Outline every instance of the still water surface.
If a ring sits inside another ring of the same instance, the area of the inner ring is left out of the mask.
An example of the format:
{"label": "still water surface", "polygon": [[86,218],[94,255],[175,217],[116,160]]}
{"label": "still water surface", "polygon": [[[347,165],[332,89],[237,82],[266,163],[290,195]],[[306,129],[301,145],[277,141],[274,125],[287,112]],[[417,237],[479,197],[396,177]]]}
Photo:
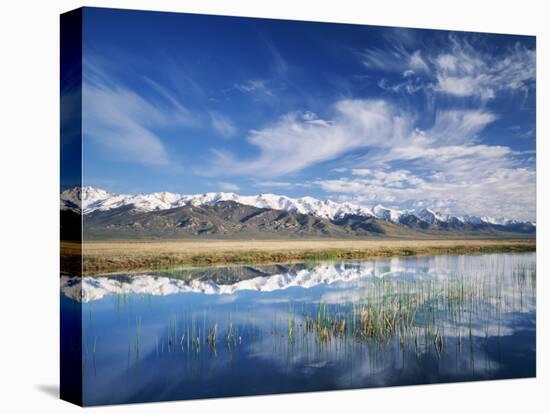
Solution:
{"label": "still water surface", "polygon": [[85,278],[82,283],[70,278],[62,278],[61,300],[64,313],[82,304],[83,403],[89,405],[312,391],[535,376],[536,269],[535,253],[467,256],[442,256],[282,266],[202,269],[163,273]]}

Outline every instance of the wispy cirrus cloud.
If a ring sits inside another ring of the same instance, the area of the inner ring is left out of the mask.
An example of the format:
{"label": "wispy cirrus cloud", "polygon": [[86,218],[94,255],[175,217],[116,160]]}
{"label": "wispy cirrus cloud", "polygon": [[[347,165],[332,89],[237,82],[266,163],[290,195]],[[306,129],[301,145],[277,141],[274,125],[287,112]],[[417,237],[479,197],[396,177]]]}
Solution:
{"label": "wispy cirrus cloud", "polygon": [[386,91],[390,91],[394,93],[398,93],[405,92],[412,95],[418,92],[422,91],[426,92],[434,89],[433,83],[426,83],[418,77],[410,75],[405,75],[405,80],[395,83],[390,82],[387,78],[382,78],[377,82],[378,87]]}
{"label": "wispy cirrus cloud", "polygon": [[215,168],[228,174],[243,175],[256,175],[266,177],[275,177],[302,170],[318,163],[335,159],[351,151],[359,149],[368,149],[368,158],[378,163],[388,162],[397,159],[413,159],[417,156],[415,150],[426,151],[455,143],[468,144],[473,142],[477,134],[488,124],[496,119],[495,115],[481,111],[445,111],[438,113],[433,126],[429,131],[422,131],[415,128],[415,114],[401,111],[394,106],[382,100],[340,100],[333,105],[331,119],[320,119],[313,112],[294,113],[286,114],[273,124],[261,129],[250,131],[247,141],[259,151],[259,156],[250,160],[236,158],[229,152],[214,150]]}
{"label": "wispy cirrus cloud", "polygon": [[397,93],[405,93],[412,95],[418,92],[431,92],[434,88],[434,82],[431,78],[431,65],[427,57],[420,50],[416,49],[411,52],[406,49],[403,45],[397,43],[388,48],[367,50],[358,53],[362,62],[368,70],[375,70],[382,73],[390,73],[394,76],[400,76],[400,81],[391,80],[386,77],[381,77],[377,83],[378,87],[386,91]]}
{"label": "wispy cirrus cloud", "polygon": [[[400,110],[387,102],[376,100],[340,100],[333,105],[330,119],[321,119],[311,112],[286,114],[273,124],[250,133],[248,143],[257,149],[259,155],[251,159],[236,158],[229,152],[214,151],[214,173],[270,178],[288,175],[327,161],[339,159],[349,152],[356,153],[354,164],[348,168],[339,167],[332,172],[341,174],[340,178],[316,180],[308,183],[340,198],[369,205],[380,203],[401,207],[414,207],[429,206],[448,213],[506,215],[532,220],[534,216],[535,178],[534,169],[527,167],[517,159],[517,154],[507,146],[482,144],[480,137],[486,127],[499,118],[487,110],[450,110],[437,112],[430,129],[418,129],[416,114]],[[291,183],[286,181],[269,181],[275,183]]]}
{"label": "wispy cirrus cloud", "polygon": [[147,99],[115,77],[110,75],[102,66],[92,60],[87,60],[84,67],[83,96],[83,137],[92,141],[106,158],[150,166],[179,167],[176,162],[172,160],[159,135],[158,129],[180,125],[187,126],[194,125],[196,121],[193,114],[164,89],[151,80],[145,81],[161,95],[158,100]]}
{"label": "wispy cirrus cloud", "polygon": [[390,73],[402,73],[402,81],[390,81],[383,77],[379,79],[378,86],[383,89],[397,93],[404,91],[411,94],[421,91],[434,90],[440,93],[457,97],[473,97],[485,100],[494,99],[498,93],[505,91],[527,92],[536,77],[536,50],[527,48],[518,43],[499,54],[489,53],[482,48],[476,48],[475,44],[463,36],[458,37],[450,33],[443,43],[431,51],[409,50],[399,43],[387,48],[375,48],[359,52],[360,59],[367,68]]}
{"label": "wispy cirrus cloud", "polygon": [[468,96],[474,96],[484,99],[493,99],[499,91],[526,91],[530,83],[534,82],[536,74],[535,51],[526,48],[517,44],[502,56],[496,56],[481,52],[465,39],[458,40],[455,36],[449,35],[450,51],[433,57],[434,70],[437,81],[436,89],[441,92],[461,97]]}
{"label": "wispy cirrus cloud", "polygon": [[211,124],[214,130],[220,135],[225,138],[229,138],[233,137],[236,133],[237,129],[233,121],[228,117],[218,112],[214,111],[209,112]]}
{"label": "wispy cirrus cloud", "polygon": [[407,56],[409,69],[417,72],[429,72],[430,69],[428,64],[424,58],[420,50],[416,50],[411,54]]}
{"label": "wispy cirrus cloud", "polygon": [[387,71],[403,73],[407,70],[420,71],[429,71],[430,69],[425,58],[420,50],[414,50],[411,52],[400,43],[396,43],[390,46],[382,48],[375,48],[363,50],[358,52],[359,58],[367,68],[382,71]]}
{"label": "wispy cirrus cloud", "polygon": [[536,177],[533,165],[526,167],[509,147],[501,145],[490,145],[478,143],[477,138],[485,127],[496,120],[496,115],[480,111],[448,111],[439,113],[432,127],[427,130],[412,130],[404,143],[386,148],[377,148],[363,156],[357,166],[339,178],[315,181],[324,191],[335,194],[341,199],[369,205],[380,203],[401,208],[431,207],[447,213],[504,216],[533,220],[535,216]]}
{"label": "wispy cirrus cloud", "polygon": [[[434,171],[429,175],[419,174],[406,170],[400,170],[398,175],[382,170],[376,170],[358,177],[354,176],[316,182],[327,192],[338,195],[339,199],[368,205],[381,204],[398,208],[433,208],[445,213],[484,215],[499,217],[512,217],[525,220],[535,220],[535,170],[523,168],[503,167],[489,172],[478,166],[476,170],[470,170],[470,174],[466,174],[466,168],[460,168],[455,171],[453,167],[444,171]],[[481,161],[475,158],[466,163],[470,166]]]}
{"label": "wispy cirrus cloud", "polygon": [[230,88],[223,90],[224,94],[230,91],[237,91],[250,96],[257,101],[271,101],[277,98],[276,93],[285,90],[287,86],[288,76],[290,69],[289,64],[275,43],[263,37],[264,50],[268,63],[268,70],[259,77],[252,77],[233,84]]}
{"label": "wispy cirrus cloud", "polygon": [[229,182],[222,182],[224,181],[215,183],[216,186],[223,191],[235,192],[240,190],[240,188],[237,184]]}
{"label": "wispy cirrus cloud", "polygon": [[257,95],[262,95],[273,96],[273,92],[267,80],[259,79],[251,79],[241,83],[235,83],[231,89],[239,91],[243,93],[247,93]]}
{"label": "wispy cirrus cloud", "polygon": [[267,188],[286,189],[306,188],[310,188],[314,185],[309,182],[302,182],[280,181],[269,181],[263,180],[261,181],[255,182],[254,186],[263,189]]}
{"label": "wispy cirrus cloud", "polygon": [[354,149],[388,143],[391,137],[395,138],[400,136],[409,120],[400,116],[396,109],[382,101],[354,100],[341,100],[333,106],[334,115],[332,120],[321,119],[311,112],[285,114],[273,124],[261,129],[251,131],[246,141],[259,151],[259,157],[249,160],[237,159],[231,153],[217,150],[213,150],[214,160],[212,170],[218,173],[222,172],[237,175],[253,175],[265,177],[275,177],[298,171],[318,163],[336,158]]}

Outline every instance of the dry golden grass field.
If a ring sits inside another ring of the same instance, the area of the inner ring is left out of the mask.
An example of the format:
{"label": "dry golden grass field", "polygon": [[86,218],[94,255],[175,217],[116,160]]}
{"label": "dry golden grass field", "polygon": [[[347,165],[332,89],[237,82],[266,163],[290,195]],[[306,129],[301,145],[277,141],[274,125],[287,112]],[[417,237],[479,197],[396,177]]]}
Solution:
{"label": "dry golden grass field", "polygon": [[[471,254],[501,252],[515,252],[532,251],[536,249],[535,240],[412,240],[326,240],[204,240],[122,241],[86,242],[82,245],[83,257],[82,269],[85,275],[104,273],[124,272],[164,269],[179,266],[288,263],[304,261],[361,259],[376,257],[446,254]],[[77,257],[80,251],[80,245],[75,243],[62,242],[62,252],[70,263],[70,256]]]}

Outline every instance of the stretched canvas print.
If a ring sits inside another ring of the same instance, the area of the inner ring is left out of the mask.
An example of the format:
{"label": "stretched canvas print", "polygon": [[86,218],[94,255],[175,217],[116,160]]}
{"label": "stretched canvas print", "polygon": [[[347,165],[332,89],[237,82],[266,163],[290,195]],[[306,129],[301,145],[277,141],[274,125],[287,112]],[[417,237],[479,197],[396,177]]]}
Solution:
{"label": "stretched canvas print", "polygon": [[93,8],[83,8],[61,15],[61,397],[82,406],[532,377],[536,375],[536,304],[535,37],[528,36]]}

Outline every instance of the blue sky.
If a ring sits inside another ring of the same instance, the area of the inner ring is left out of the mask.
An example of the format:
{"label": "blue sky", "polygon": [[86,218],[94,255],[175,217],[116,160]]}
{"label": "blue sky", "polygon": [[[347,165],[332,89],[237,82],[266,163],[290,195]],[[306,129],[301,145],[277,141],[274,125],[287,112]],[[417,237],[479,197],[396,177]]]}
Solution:
{"label": "blue sky", "polygon": [[182,193],[229,191],[245,194],[270,193],[349,201],[369,206],[378,204],[400,208],[430,207],[442,212],[535,219],[535,37],[531,37],[319,23],[98,9],[89,8],[84,11],[83,92],[84,184],[124,193],[167,191]]}

